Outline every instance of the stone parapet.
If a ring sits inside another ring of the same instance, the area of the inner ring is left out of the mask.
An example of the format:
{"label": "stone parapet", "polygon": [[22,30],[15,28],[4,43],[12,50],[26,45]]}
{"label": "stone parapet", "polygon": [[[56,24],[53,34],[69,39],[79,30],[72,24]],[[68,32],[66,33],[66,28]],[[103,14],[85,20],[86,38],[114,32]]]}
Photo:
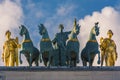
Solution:
{"label": "stone parapet", "polygon": [[119,66],[115,67],[89,67],[91,68],[87,67],[75,67],[71,68],[65,67],[44,67],[40,66],[42,67],[0,67],[0,80],[119,80],[120,78],[120,68]]}

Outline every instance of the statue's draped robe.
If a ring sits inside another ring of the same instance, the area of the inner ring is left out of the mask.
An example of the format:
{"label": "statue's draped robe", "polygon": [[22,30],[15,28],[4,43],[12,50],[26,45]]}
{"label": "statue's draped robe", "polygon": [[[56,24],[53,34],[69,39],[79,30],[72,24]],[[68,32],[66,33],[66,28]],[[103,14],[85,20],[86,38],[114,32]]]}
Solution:
{"label": "statue's draped robe", "polygon": [[3,48],[4,62],[6,67],[7,66],[15,66],[15,62],[18,56],[16,52],[17,44],[15,40],[16,39],[10,39],[6,41],[5,42]]}
{"label": "statue's draped robe", "polygon": [[56,42],[57,43],[57,47],[54,47],[56,53],[55,54],[56,58],[55,56],[56,59],[56,62],[55,63],[60,66],[65,66],[66,64],[66,41],[68,38],[68,34],[72,33],[70,32],[60,32],[59,34],[58,32],[52,42]]}
{"label": "statue's draped robe", "polygon": [[115,64],[115,60],[116,62],[117,58],[116,45],[114,41],[108,38],[105,38],[101,44],[100,46],[101,50],[102,61],[104,58],[105,60],[106,66],[114,66]]}

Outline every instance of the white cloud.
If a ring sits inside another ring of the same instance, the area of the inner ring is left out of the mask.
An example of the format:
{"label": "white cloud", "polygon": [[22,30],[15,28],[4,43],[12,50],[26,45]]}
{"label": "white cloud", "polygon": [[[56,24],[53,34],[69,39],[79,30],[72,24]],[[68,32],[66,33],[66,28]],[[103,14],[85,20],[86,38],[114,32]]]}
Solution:
{"label": "white cloud", "polygon": [[[18,27],[22,22],[23,14],[22,9],[20,5],[20,4],[17,3],[21,1],[18,0],[16,1],[6,0],[5,0],[1,2],[0,5],[0,34],[1,32],[0,37],[0,56],[1,56],[3,44],[5,40],[5,33],[8,29],[9,30],[13,33],[12,34],[14,37],[20,33],[18,31],[14,31],[18,29]],[[2,63],[1,62],[2,61],[1,58],[0,59],[0,64],[4,64]]]}
{"label": "white cloud", "polygon": [[68,14],[74,10],[75,6],[76,5],[71,5],[65,4],[67,5],[61,5],[57,10],[57,15],[64,16]]}
{"label": "white cloud", "polygon": [[[82,50],[84,46],[85,48],[85,45],[88,39],[91,28],[95,25],[93,24],[98,21],[99,22],[100,30],[100,34],[97,38],[98,42],[99,42],[100,37],[105,37],[103,38],[107,37],[107,34],[106,34],[109,29],[110,29],[112,30],[114,34],[112,39],[114,40],[117,46],[118,58],[117,63],[116,61],[116,66],[120,66],[120,60],[119,56],[120,48],[120,38],[119,34],[120,26],[120,21],[119,23],[120,19],[120,12],[116,10],[112,7],[106,7],[102,9],[101,12],[98,12],[96,11],[92,13],[94,14],[90,15],[85,16],[85,17],[84,19],[80,19],[79,22],[80,26],[81,24],[80,38],[79,36],[80,40],[81,48]],[[97,61],[95,58],[94,65],[97,65]]]}
{"label": "white cloud", "polygon": [[39,18],[43,17],[43,13],[39,11],[37,12],[36,13],[36,17]]}
{"label": "white cloud", "polygon": [[50,35],[50,36],[52,40],[55,36],[54,35],[58,32],[59,32],[58,26],[60,25],[58,24],[63,24],[65,28],[64,31],[68,31],[72,29],[73,23],[75,17],[70,15],[73,15],[74,10],[76,9],[76,5],[75,4],[71,4],[65,3],[66,4],[62,4],[56,8],[56,11],[52,16],[48,17],[44,24],[45,24],[46,28],[47,26],[48,32]]}

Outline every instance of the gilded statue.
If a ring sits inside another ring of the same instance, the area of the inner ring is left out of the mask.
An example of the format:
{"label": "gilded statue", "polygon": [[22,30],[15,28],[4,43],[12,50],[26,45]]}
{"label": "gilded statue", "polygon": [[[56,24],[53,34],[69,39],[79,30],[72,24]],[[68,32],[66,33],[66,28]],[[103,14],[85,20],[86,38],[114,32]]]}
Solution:
{"label": "gilded statue", "polygon": [[7,30],[5,34],[6,38],[6,41],[4,42],[3,49],[2,58],[5,65],[6,66],[18,66],[18,49],[20,46],[20,44],[18,44],[18,37],[16,37],[16,39],[11,38],[11,33],[8,29],[8,32]]}
{"label": "gilded statue", "polygon": [[114,40],[111,39],[113,35],[113,34],[112,30],[108,30],[107,34],[108,38],[105,38],[101,37],[100,39],[100,43],[101,57],[101,66],[103,66],[103,62],[105,59],[105,65],[108,66],[114,66],[115,64],[115,60],[116,62],[117,58],[116,45],[114,41]]}

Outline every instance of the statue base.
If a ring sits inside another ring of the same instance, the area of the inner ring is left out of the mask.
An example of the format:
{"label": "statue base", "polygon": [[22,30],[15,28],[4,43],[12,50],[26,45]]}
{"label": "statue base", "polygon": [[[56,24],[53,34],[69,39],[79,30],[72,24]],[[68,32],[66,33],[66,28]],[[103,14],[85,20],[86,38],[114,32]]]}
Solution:
{"label": "statue base", "polygon": [[120,78],[120,67],[76,67],[72,68],[64,67],[52,67],[46,68],[48,67],[0,67],[0,80],[119,80]]}

